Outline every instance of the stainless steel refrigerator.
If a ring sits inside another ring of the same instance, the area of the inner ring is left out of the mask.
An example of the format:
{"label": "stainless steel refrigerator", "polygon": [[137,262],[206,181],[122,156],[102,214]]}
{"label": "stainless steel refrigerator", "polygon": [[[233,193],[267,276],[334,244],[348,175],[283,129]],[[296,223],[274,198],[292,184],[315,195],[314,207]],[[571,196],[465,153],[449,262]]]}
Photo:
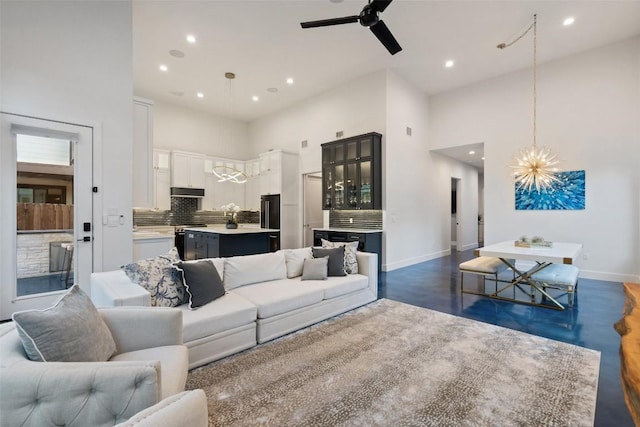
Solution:
{"label": "stainless steel refrigerator", "polygon": [[[266,228],[280,230],[281,226],[280,217],[280,195],[262,195],[261,198],[260,220],[261,228]],[[272,252],[280,249],[280,232],[270,235],[270,247]]]}

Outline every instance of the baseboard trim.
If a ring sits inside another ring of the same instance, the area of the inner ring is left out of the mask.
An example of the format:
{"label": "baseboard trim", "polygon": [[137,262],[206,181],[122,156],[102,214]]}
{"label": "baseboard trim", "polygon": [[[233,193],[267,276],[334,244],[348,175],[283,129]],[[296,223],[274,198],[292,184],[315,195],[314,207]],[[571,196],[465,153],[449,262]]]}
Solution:
{"label": "baseboard trim", "polygon": [[629,282],[640,283],[640,275],[626,274],[614,273],[580,269],[579,277],[588,279],[608,281],[615,282]]}
{"label": "baseboard trim", "polygon": [[445,250],[403,260],[385,264],[382,265],[382,271],[387,272],[417,264],[419,263],[428,261],[445,256],[451,255],[451,248]]}

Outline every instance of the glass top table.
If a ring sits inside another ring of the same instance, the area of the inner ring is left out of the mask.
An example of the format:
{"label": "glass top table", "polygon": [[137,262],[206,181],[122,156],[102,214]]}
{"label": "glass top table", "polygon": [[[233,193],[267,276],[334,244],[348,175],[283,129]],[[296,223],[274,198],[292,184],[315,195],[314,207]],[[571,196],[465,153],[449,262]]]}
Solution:
{"label": "glass top table", "polygon": [[[518,247],[513,240],[510,240],[489,245],[475,250],[474,255],[479,256],[484,256],[498,258],[510,268],[514,273],[513,279],[505,286],[486,296],[498,299],[524,303],[561,310],[565,309],[557,300],[547,293],[545,285],[534,278],[534,274],[553,264],[574,264],[578,260],[582,250],[582,243],[554,242],[551,247]],[[535,263],[529,270],[523,271],[517,268],[514,260],[534,261]],[[535,302],[536,291],[553,304],[552,306]],[[529,302],[516,299],[515,294],[516,288],[528,295]],[[504,290],[512,287],[514,288],[514,298],[509,298],[500,295]],[[529,285],[528,289],[522,288]]]}

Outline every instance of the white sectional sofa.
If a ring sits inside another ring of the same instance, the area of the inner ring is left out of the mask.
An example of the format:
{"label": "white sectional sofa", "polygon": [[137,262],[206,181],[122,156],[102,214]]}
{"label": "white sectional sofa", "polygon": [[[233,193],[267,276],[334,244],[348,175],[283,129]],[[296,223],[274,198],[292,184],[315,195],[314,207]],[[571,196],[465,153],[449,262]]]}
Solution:
{"label": "white sectional sofa", "polygon": [[[324,280],[301,280],[303,259],[311,257],[311,248],[302,248],[266,254],[211,259],[221,277],[226,291],[225,295],[195,310],[191,310],[187,304],[177,307],[183,312],[183,340],[189,351],[189,368],[191,369],[273,339],[376,300],[378,285],[377,254],[357,252],[358,273],[344,276],[332,276]],[[149,292],[132,282],[122,270],[91,274],[91,298],[97,306],[151,305],[151,300]]]}

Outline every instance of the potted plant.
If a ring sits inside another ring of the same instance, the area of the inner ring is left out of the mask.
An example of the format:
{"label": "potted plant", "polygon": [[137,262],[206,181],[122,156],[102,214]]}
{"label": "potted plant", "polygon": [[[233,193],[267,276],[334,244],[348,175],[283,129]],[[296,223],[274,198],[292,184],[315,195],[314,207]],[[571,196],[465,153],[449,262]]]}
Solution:
{"label": "potted plant", "polygon": [[242,209],[234,203],[230,203],[221,207],[224,212],[225,217],[228,216],[226,227],[228,229],[236,229],[238,226],[237,213]]}

